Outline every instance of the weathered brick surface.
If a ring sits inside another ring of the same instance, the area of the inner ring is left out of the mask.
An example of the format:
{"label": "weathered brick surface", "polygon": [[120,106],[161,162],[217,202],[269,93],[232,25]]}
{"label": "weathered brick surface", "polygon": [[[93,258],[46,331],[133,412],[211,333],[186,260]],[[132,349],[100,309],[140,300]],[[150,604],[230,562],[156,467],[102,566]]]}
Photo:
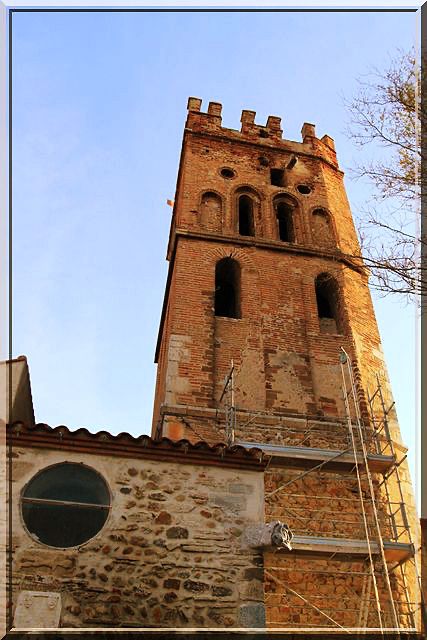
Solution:
{"label": "weathered brick surface", "polygon": [[[266,569],[266,601],[268,605],[268,619],[271,626],[275,627],[283,625],[295,627],[343,626],[348,627],[379,627],[379,621],[372,581],[366,562],[351,559],[341,560],[313,557],[305,561],[300,557],[289,554],[266,554],[265,560],[270,569]],[[377,585],[380,598],[382,619],[389,628],[395,628],[388,591],[383,577],[379,575],[377,579]],[[411,621],[406,605],[402,604],[399,622],[402,627],[411,627]],[[392,577],[393,590],[397,589],[397,578]]]}
{"label": "weathered brick surface", "polygon": [[[238,245],[224,246],[219,242],[182,238],[179,243],[180,250],[175,262],[176,297],[172,292],[174,323],[169,336],[165,338],[165,361],[159,364],[159,393],[164,389],[163,403],[170,405],[217,406],[232,359],[235,364],[236,404],[242,408],[264,412],[277,411],[335,417],[343,414],[341,375],[338,357],[341,345],[353,354],[353,343],[351,333],[337,335],[320,333],[314,286],[315,275],[327,269],[341,282],[343,267],[332,266],[326,259],[318,259],[315,263],[309,257],[248,247],[246,252]],[[214,317],[215,262],[231,253],[243,265],[241,283],[242,319]]]}
{"label": "weathered brick surface", "polygon": [[[343,254],[357,255],[359,250],[342,179],[333,150],[315,137],[306,137],[303,144],[280,139],[270,127],[267,138],[259,136],[261,127],[246,121],[241,132],[221,128],[219,116],[190,111],[185,137],[168,255],[173,265],[160,343],[158,377],[153,426],[158,426],[161,404],[216,407],[232,358],[236,367],[236,403],[243,408],[268,411],[289,411],[306,414],[336,416],[343,413],[338,355],[341,345],[355,358],[353,331],[369,331],[365,317],[350,318],[350,307],[356,300],[346,301],[345,290],[347,278],[368,296],[366,274],[339,261]],[[214,317],[215,263],[230,254],[241,265],[241,319]],[[315,277],[326,271],[337,279],[341,292],[339,333],[321,333],[314,286]],[[280,195],[287,195],[298,207],[294,214],[295,244],[283,243],[279,238],[273,201]],[[237,199],[243,192],[253,197],[255,237],[243,237],[238,234]],[[270,178],[271,167],[286,167],[294,155],[298,162],[285,172],[284,187],[272,186]],[[232,179],[220,175],[224,166],[236,172]],[[305,196],[297,190],[300,184],[308,185],[312,192]],[[320,209],[327,217],[316,215]]]}
{"label": "weathered brick surface", "polygon": [[[255,124],[253,112],[243,111],[241,131],[221,128],[221,105],[211,104],[207,113],[200,113],[200,100],[190,99],[168,251],[172,269],[158,345],[158,374],[152,433],[211,442],[225,441],[224,401],[219,400],[232,360],[235,368],[236,439],[246,441],[341,450],[352,448],[345,417],[339,352],[343,346],[352,360],[368,452],[391,454],[394,450],[384,441],[384,429],[376,440],[372,435],[383,414],[376,398],[373,422],[369,414],[368,397],[377,386],[377,376],[383,387],[387,408],[392,398],[368,285],[368,277],[360,262],[360,250],[332,138],[317,139],[313,125],[304,124],[301,143],[282,139],[280,119],[270,117],[265,127]],[[266,501],[266,519],[279,518],[289,522],[296,531],[315,536],[364,538],[355,474],[314,472],[302,482],[293,484],[291,490]],[[365,614],[359,602],[364,588],[361,562],[266,554],[266,569],[283,562],[285,572],[300,570],[297,578],[289,578],[296,589],[330,612],[335,608],[341,625],[378,626],[374,606]],[[407,461],[399,466],[401,486],[393,472],[385,488],[380,477],[373,477],[383,537],[392,537],[390,514],[394,512],[398,532],[403,532],[402,502],[405,506],[416,546],[418,525]],[[215,263],[227,256],[234,257],[241,269],[241,319],[214,317]],[[279,588],[267,583],[267,623],[273,626],[305,626],[325,624],[325,618],[296,597],[278,596]],[[336,320],[319,320],[315,291],[315,277],[326,272],[334,277],[339,287]],[[294,203],[294,243],[281,242],[275,211],[276,198],[284,196]],[[238,234],[238,197],[244,193],[253,199],[254,237]],[[392,584],[402,625],[410,625],[403,599],[401,567],[392,571]],[[394,410],[388,414],[388,424],[398,462],[405,454]],[[266,473],[266,491],[288,481],[296,471],[285,469]],[[409,601],[416,603],[419,598],[412,561],[406,564]],[[379,574],[379,588],[387,624],[392,624],[383,579]],[[283,169],[283,179],[281,187],[271,184],[270,169]],[[307,578],[312,567],[321,566],[322,576]],[[298,186],[310,186],[311,192],[303,195]],[[337,583],[334,570],[342,571]],[[409,541],[406,531],[399,541]],[[225,178],[220,171],[225,168],[229,171]]]}
{"label": "weathered brick surface", "polygon": [[[365,539],[365,531],[361,510],[359,490],[355,474],[334,473],[321,471],[315,474],[308,474],[301,478],[301,470],[276,469],[267,471],[265,479],[266,501],[266,520],[285,520],[295,534],[344,538]],[[385,512],[386,500],[377,487],[382,478],[373,475],[377,507],[384,537],[389,540],[392,536],[391,523]],[[377,536],[371,500],[367,481],[363,478],[362,487],[365,507],[370,536],[374,541]],[[274,490],[284,485],[283,490],[270,495]]]}
{"label": "weathered brick surface", "polygon": [[[258,552],[242,547],[240,539],[243,529],[250,523],[263,521],[263,473],[192,465],[179,462],[175,464],[136,459],[15,447],[13,463],[13,569],[14,605],[20,590],[61,592],[62,602],[61,627],[117,626],[124,627],[225,627],[236,627],[251,605],[263,605],[263,580],[262,557]],[[65,460],[84,463],[99,471],[108,484],[112,495],[111,512],[102,530],[91,540],[77,548],[56,549],[45,546],[29,535],[22,523],[20,496],[23,487],[40,469]]]}
{"label": "weathered brick surface", "polygon": [[[236,411],[236,428],[235,432],[236,442],[248,442],[287,446],[301,446],[334,450],[347,450],[352,445],[346,421],[342,419],[330,419],[320,420],[311,416],[289,415],[282,413],[259,414],[255,411]],[[200,408],[188,407],[170,407],[166,405],[162,407],[162,418],[163,432],[170,437],[184,437],[193,442],[204,440],[219,442],[225,441],[226,435],[226,420],[224,411],[204,411]],[[377,453],[379,447],[386,447],[389,452],[386,440],[382,437],[375,437],[370,429],[366,429],[365,445],[369,453]],[[354,433],[356,447],[360,450],[360,436]]]}
{"label": "weathered brick surface", "polygon": [[[225,403],[220,401],[225,379],[234,361],[235,440],[286,446],[352,451],[344,410],[339,352],[344,346],[353,362],[366,446],[370,453],[394,454],[400,463],[405,454],[394,409],[390,410],[383,426],[381,398],[377,395],[371,418],[367,399],[381,381],[386,408],[393,402],[365,273],[360,265],[358,242],[331,138],[316,139],[313,125],[304,124],[301,143],[281,139],[280,119],[270,116],[264,128],[254,123],[254,112],[243,111],[241,132],[221,128],[220,105],[211,102],[208,114],[199,113],[199,100],[191,99],[168,250],[171,268],[158,348],[158,370],[152,433],[192,441],[224,442],[226,438]],[[308,468],[299,459],[268,465],[263,479],[260,472],[191,464],[183,458],[169,463],[130,456],[131,440],[122,456],[82,453],[58,440],[58,448],[14,447],[12,469],[13,491],[12,499],[13,607],[21,590],[60,592],[62,600],[61,627],[118,627],[308,627],[312,626],[379,627],[379,621],[368,559],[355,555],[296,550],[256,551],[242,543],[246,526],[279,520],[288,524],[296,537],[364,541],[365,531],[355,469]],[[38,470],[65,460],[90,465],[106,479],[112,494],[111,512],[103,528],[91,541],[69,550],[44,546],[28,533],[22,521],[20,496],[23,488]],[[404,460],[386,481],[378,472],[371,475],[382,538],[421,545],[408,464]],[[241,266],[241,318],[214,317],[215,263],[231,255]],[[389,562],[391,587],[401,627],[419,624],[417,577],[413,559],[405,563]],[[319,319],[315,293],[315,278],[324,271],[334,276],[339,288],[336,319]],[[294,243],[281,242],[275,211],[276,198],[284,196],[294,202]],[[395,626],[381,558],[375,555],[374,565],[383,626]],[[255,236],[238,235],[238,198],[243,194],[252,198]],[[371,540],[379,542],[365,469],[361,467],[362,496]],[[282,187],[271,185],[271,168],[283,170]],[[300,184],[312,189],[306,196],[299,191]],[[356,432],[356,447],[362,447]],[[404,525],[408,518],[411,535]]]}
{"label": "weathered brick surface", "polygon": [[[286,587],[290,587],[343,626],[378,626],[378,616],[369,562],[359,560],[350,562],[346,559],[333,563],[328,559],[307,559],[303,556],[283,553],[280,557],[266,554],[264,559],[266,571],[266,610],[268,623],[274,627],[279,620],[286,625],[306,621],[313,625],[327,620],[306,603],[298,602],[297,596],[291,597]],[[355,473],[335,473],[322,471],[301,477],[301,471],[288,469],[271,469],[265,475],[266,507],[266,521],[279,520],[287,523],[295,535],[365,540],[366,534],[360,502],[360,494]],[[380,485],[382,478],[379,474],[372,474],[378,518],[383,540],[396,539],[386,493]],[[409,627],[415,623],[407,604],[401,568],[389,574],[400,626]],[[375,571],[384,623],[391,627],[395,626],[382,562],[379,556],[374,556]],[[362,477],[362,493],[370,541],[377,541],[378,537],[372,502],[366,477]],[[397,513],[394,520],[400,542],[409,541],[400,517],[398,504],[393,504],[391,511]],[[414,571],[409,562],[405,572],[407,580],[412,584],[411,593],[416,593]],[[366,606],[366,589],[370,582],[369,606]]]}

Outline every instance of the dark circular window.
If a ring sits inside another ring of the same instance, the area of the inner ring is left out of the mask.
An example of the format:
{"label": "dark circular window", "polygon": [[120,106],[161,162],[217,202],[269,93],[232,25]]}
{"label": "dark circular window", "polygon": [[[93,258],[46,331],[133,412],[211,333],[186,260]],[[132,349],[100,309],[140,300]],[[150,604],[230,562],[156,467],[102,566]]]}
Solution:
{"label": "dark circular window", "polygon": [[96,471],[81,464],[73,463],[63,463],[45,469],[32,478],[25,488],[22,495],[22,516],[29,533],[41,542],[52,547],[72,547],[82,544],[94,536],[100,531],[107,519],[110,507],[110,495],[106,483]]}
{"label": "dark circular window", "polygon": [[220,171],[221,176],[228,179],[231,179],[235,177],[235,171],[229,168],[222,168]]}
{"label": "dark circular window", "polygon": [[298,189],[299,193],[306,195],[310,194],[312,190],[308,185],[304,185],[302,184],[297,186],[297,191]]}

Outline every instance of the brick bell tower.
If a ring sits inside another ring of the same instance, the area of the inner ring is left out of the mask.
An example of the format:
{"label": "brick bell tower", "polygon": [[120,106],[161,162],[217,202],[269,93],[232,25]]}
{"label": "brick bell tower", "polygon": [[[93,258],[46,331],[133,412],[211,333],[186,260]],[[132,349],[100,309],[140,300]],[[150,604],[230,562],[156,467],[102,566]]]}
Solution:
{"label": "brick bell tower", "polygon": [[210,102],[206,113],[201,112],[201,99],[189,98],[167,255],[169,269],[156,353],[158,368],[153,420],[153,437],[239,444],[261,448],[270,460],[265,476],[265,522],[286,521],[294,534],[292,552],[263,550],[266,622],[269,627],[308,627],[329,624],[354,628],[413,628],[419,624],[420,607],[417,518],[404,445],[401,440],[363,262],[333,142],[328,135],[318,138],[313,124],[303,123],[301,143],[282,139],[281,119],[270,115],[265,126],[255,124],[255,111],[242,111],[240,131],[221,127],[221,103]]}
{"label": "brick bell tower", "polygon": [[[255,111],[242,111],[240,131],[221,127],[221,104],[210,102],[207,113],[201,113],[201,99],[189,98],[167,257],[170,265],[156,353],[158,368],[152,435],[213,441],[224,441],[220,399],[233,360],[235,402],[240,412],[335,419],[344,414],[339,356],[341,346],[351,355],[360,385],[361,403],[364,410],[363,390],[374,385],[378,372],[387,386],[380,341],[367,283],[368,276],[359,257],[360,251],[332,138],[327,135],[317,139],[314,125],[305,123],[302,128],[302,143],[282,139],[281,119],[270,115],[265,126],[255,124]],[[252,421],[242,436],[250,440],[256,428]]]}

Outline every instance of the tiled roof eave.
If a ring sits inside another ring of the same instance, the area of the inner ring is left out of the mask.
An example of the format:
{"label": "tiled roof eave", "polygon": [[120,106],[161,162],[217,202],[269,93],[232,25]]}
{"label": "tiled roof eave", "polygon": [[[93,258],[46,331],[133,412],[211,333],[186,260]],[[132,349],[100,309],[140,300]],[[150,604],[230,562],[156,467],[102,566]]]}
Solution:
{"label": "tiled roof eave", "polygon": [[260,449],[248,449],[240,445],[235,445],[228,447],[224,442],[211,445],[203,441],[192,443],[187,440],[173,441],[165,437],[160,440],[153,440],[149,435],[142,435],[137,437],[125,432],[115,435],[105,431],[101,431],[94,433],[85,428],[81,428],[74,431],[63,425],[54,427],[41,423],[33,425],[25,425],[19,421],[8,426],[7,435],[8,442],[13,446],[20,446],[88,453],[102,455],[120,456],[126,458],[140,458],[186,464],[199,464],[237,468],[245,468],[262,471],[267,463],[267,458]]}

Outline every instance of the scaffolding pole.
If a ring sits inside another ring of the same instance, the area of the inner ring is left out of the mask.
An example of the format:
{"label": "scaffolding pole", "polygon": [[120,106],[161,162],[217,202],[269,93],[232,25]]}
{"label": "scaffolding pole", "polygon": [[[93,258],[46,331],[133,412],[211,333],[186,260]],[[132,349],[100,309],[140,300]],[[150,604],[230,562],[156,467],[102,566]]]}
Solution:
{"label": "scaffolding pole", "polygon": [[[377,607],[380,620],[380,626],[382,626],[381,617],[381,603],[379,597],[374,565],[372,559],[370,541],[363,498],[362,488],[359,470],[357,464],[357,453],[353,430],[353,426],[350,409],[349,397],[352,398],[355,415],[357,431],[359,435],[361,448],[372,504],[373,512],[384,573],[390,600],[391,608],[396,630],[400,636],[400,626],[395,606],[384,548],[380,524],[379,523],[375,494],[369,467],[364,439],[357,391],[350,359],[343,347],[341,347],[340,361],[343,385],[343,395],[349,430],[353,446],[356,466],[356,471],[360,495],[361,505],[370,559],[375,596],[377,601]],[[346,368],[350,386],[347,390],[347,386],[345,371]]]}
{"label": "scaffolding pole", "polygon": [[[397,635],[401,636],[401,628],[396,606],[402,603],[394,598],[392,590],[374,489],[368,461],[367,443],[373,440],[377,451],[380,455],[384,453],[383,443],[390,449],[394,462],[392,470],[383,476],[385,485],[388,476],[396,474],[400,494],[400,503],[395,514],[389,507],[390,522],[396,541],[403,533],[402,528],[407,531],[410,544],[414,547],[406,513],[398,468],[402,461],[397,462],[388,422],[388,416],[394,404],[386,408],[378,374],[377,379],[378,387],[368,401],[372,422],[372,431],[366,432],[366,426],[362,421],[356,384],[351,361],[345,350],[341,348],[340,360],[342,376],[342,386],[346,420],[348,428],[348,449],[338,452],[332,459],[338,458],[350,450],[354,455],[354,465],[352,472],[356,471],[359,498],[365,534],[368,548],[369,570],[365,575],[365,581],[358,615],[360,623],[365,626],[368,620],[371,600],[371,590],[373,588],[381,635],[386,631],[384,623],[391,613]],[[237,421],[237,410],[235,404],[235,367],[232,359],[230,370],[226,378],[220,400],[220,404],[224,399],[226,439],[229,447],[234,443]],[[414,627],[414,612],[411,605],[405,572],[401,566],[406,612],[400,614],[409,619]],[[383,574],[390,601],[390,609],[383,610],[379,593],[377,578],[379,572]],[[330,459],[303,472],[296,477],[266,494],[267,498],[283,490],[290,484],[302,478],[309,473],[320,470]],[[330,620],[334,624],[341,627],[336,621],[270,573],[272,579]],[[375,565],[370,528],[374,524],[383,571]],[[309,427],[309,418],[307,415],[303,443],[310,437],[311,430],[317,426],[317,421],[312,419],[313,425]],[[381,404],[383,420],[377,421],[373,405],[376,398]],[[246,426],[263,415],[270,415],[260,412],[256,412],[246,420]],[[364,498],[362,482],[362,475],[364,485],[366,480],[369,488],[369,498]],[[396,524],[396,515],[400,509],[403,525]],[[420,576],[416,557],[414,557],[417,578],[421,586]],[[390,495],[386,485],[387,506],[391,506]],[[372,506],[373,522],[372,515],[367,513],[366,505]],[[298,420],[292,416],[284,416],[288,421]],[[292,515],[301,521],[305,520],[293,512]],[[244,413],[252,413],[242,409]],[[278,416],[280,422],[283,416]],[[339,427],[338,422],[333,425]],[[362,461],[362,468],[358,467]]]}
{"label": "scaffolding pole", "polygon": [[338,627],[342,629],[347,633],[351,633],[349,630],[341,625],[335,620],[318,607],[311,602],[306,598],[300,594],[284,583],[284,582],[273,575],[265,568],[265,574],[278,584],[282,586],[288,591],[299,598],[306,604],[311,607]]}
{"label": "scaffolding pole", "polygon": [[234,375],[234,363],[231,359],[231,367],[229,373],[226,378],[221,396],[219,402],[221,403],[224,398],[225,416],[225,423],[226,441],[228,446],[232,446],[235,440],[236,420],[235,394]]}
{"label": "scaffolding pole", "polygon": [[[383,428],[395,463],[392,469],[388,474],[384,476],[384,485],[389,505],[390,503],[390,495],[387,483],[388,478],[394,473],[395,474],[400,498],[401,512],[403,522],[409,542],[414,547],[414,557],[413,557],[416,579],[420,595],[421,609],[424,625],[427,626],[427,618],[424,603],[421,576],[417,556],[417,550],[414,543],[406,512],[404,497],[399,470],[401,464],[406,458],[406,454],[402,459],[397,462],[396,450],[394,445],[394,441],[391,436],[388,417],[395,404],[394,401],[388,408],[386,405],[381,383],[378,374],[376,374],[376,381],[377,385],[375,390],[371,397],[368,392],[368,401],[372,423],[375,430],[379,434]],[[400,568],[407,601],[409,602],[409,597],[406,573],[402,564],[400,564]],[[377,420],[374,404],[377,397],[380,403],[380,409],[382,416],[381,420]],[[410,611],[413,626],[415,626],[414,613]]]}

